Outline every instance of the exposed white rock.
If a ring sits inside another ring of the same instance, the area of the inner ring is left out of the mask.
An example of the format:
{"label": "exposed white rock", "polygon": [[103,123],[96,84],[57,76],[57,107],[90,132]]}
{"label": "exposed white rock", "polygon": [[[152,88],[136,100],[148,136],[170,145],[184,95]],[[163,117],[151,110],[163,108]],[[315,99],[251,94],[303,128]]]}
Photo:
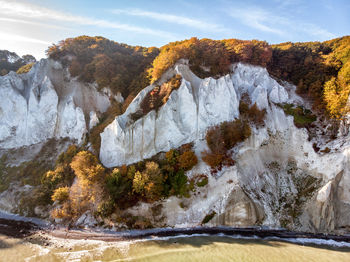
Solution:
{"label": "exposed white rock", "polygon": [[91,213],[90,211],[86,211],[82,216],[78,218],[78,219],[75,223],[76,226],[87,226],[92,227],[97,225],[97,223],[94,217]]}
{"label": "exposed white rock", "polygon": [[124,101],[124,99],[121,93],[119,91],[116,96],[115,94],[114,97],[115,101],[119,103],[123,103]]}
{"label": "exposed white rock", "polygon": [[200,79],[193,74],[186,65],[178,64],[175,69],[183,78],[180,88],[172,92],[167,103],[156,112],[152,111],[135,122],[130,120],[130,114],[136,112],[143,98],[154,86],[149,86],[136,97],[124,114],[116,118],[114,122],[106,128],[102,134],[100,157],[103,163],[108,167],[131,163],[150,157],[159,152],[178,147],[185,143],[194,142],[195,151],[200,158],[200,152],[206,149],[205,134],[208,128],[221,122],[234,119],[239,117],[239,103],[245,94],[261,109],[266,109],[265,126],[252,129],[252,136],[235,148],[236,165],[222,170],[216,177],[212,176],[208,167],[201,161],[194,169],[186,174],[190,177],[197,174],[208,174],[209,184],[203,188],[197,188],[197,192],[188,199],[173,197],[161,202],[162,206],[161,214],[155,218],[152,212],[152,204],[142,203],[126,211],[136,216],[146,216],[157,226],[165,225],[179,227],[195,226],[200,224],[205,216],[215,211],[217,215],[207,224],[216,225],[241,226],[264,225],[274,227],[287,226],[291,229],[298,230],[328,232],[341,228],[350,227],[348,217],[350,213],[350,146],[346,137],[332,143],[342,145],[338,153],[320,154],[315,152],[308,138],[307,130],[295,128],[292,116],[287,116],[277,103],[303,104],[302,99],[295,94],[295,87],[288,84],[282,86],[269,76],[264,68],[239,63],[233,67],[232,73],[216,80],[212,78]]}
{"label": "exposed white rock", "polygon": [[95,111],[91,111],[89,115],[90,119],[89,125],[89,129],[91,129],[99,123],[99,120],[97,115]]}
{"label": "exposed white rock", "polygon": [[330,181],[322,187],[318,192],[317,197],[317,201],[322,203],[326,202],[330,195],[332,183],[332,181]]}
{"label": "exposed white rock", "polygon": [[154,87],[150,86],[140,92],[123,115],[116,118],[114,122],[107,127],[101,135],[101,143],[100,158],[103,164],[109,167],[132,163],[150,157],[159,152],[168,150],[204,137],[206,131],[209,127],[225,121],[230,121],[239,117],[239,102],[242,94],[248,94],[252,101],[261,109],[268,107],[269,96],[274,103],[288,102],[288,92],[267,74],[267,70],[259,67],[239,63],[234,66],[232,74],[216,79],[211,78],[201,79],[194,75],[189,69],[187,65],[177,64],[175,71],[182,76],[183,80],[179,89],[172,92],[166,104],[160,108],[158,112],[152,111],[142,118],[133,123],[130,118],[131,114],[137,111],[142,100],[149,91]]}
{"label": "exposed white rock", "polygon": [[88,127],[86,122],[90,112],[104,112],[110,104],[108,95],[98,92],[96,86],[92,84],[83,84],[76,80],[69,77],[69,73],[63,69],[60,63],[47,59],[42,59],[40,62],[36,63],[28,73],[19,75],[12,72],[0,78],[0,148],[6,149],[13,148],[17,148],[39,143],[45,141],[50,138],[60,138],[67,137],[76,140],[79,144],[87,131]]}
{"label": "exposed white rock", "polygon": [[[204,137],[208,128],[224,121],[230,121],[239,117],[239,102],[247,97],[260,108],[267,111],[264,127],[252,127],[252,136],[237,146],[232,153],[236,161],[236,166],[225,168],[214,177],[205,163],[200,160],[196,167],[187,173],[188,178],[200,174],[207,174],[209,178],[208,186],[200,188],[187,199],[172,197],[154,204],[142,203],[125,211],[129,214],[148,217],[155,226],[169,226],[182,227],[199,225],[207,214],[217,212],[208,225],[246,226],[263,225],[275,227],[286,226],[295,230],[330,232],[330,231],[350,229],[350,151],[349,120],[343,121],[338,139],[322,143],[330,147],[332,153],[320,154],[315,152],[306,130],[295,128],[292,116],[287,116],[277,103],[307,104],[294,93],[295,87],[289,84],[279,85],[263,68],[239,63],[234,65],[231,73],[218,79],[209,78],[201,79],[195,76],[184,63],[179,63],[165,74],[162,81],[177,73],[183,77],[181,86],[171,94],[166,104],[157,111],[152,111],[135,122],[129,117],[140,108],[141,101],[155,86],[147,87],[139,93],[123,115],[117,117],[101,134],[100,158],[103,164],[109,167],[133,163],[192,141],[198,158],[207,147]],[[18,75],[12,72],[0,79],[0,148],[8,149],[39,143],[53,137],[59,138],[67,137],[81,141],[86,131],[98,123],[98,113],[106,110],[109,105],[110,94],[108,89],[98,92],[95,84],[88,85],[71,78],[59,63],[49,60],[40,60],[28,74]],[[18,199],[8,190],[0,196],[0,208],[11,210]],[[85,213],[77,224],[94,224],[91,214]],[[155,217],[152,211],[152,205],[162,204],[161,213]],[[30,188],[24,188],[24,193],[30,192]]]}

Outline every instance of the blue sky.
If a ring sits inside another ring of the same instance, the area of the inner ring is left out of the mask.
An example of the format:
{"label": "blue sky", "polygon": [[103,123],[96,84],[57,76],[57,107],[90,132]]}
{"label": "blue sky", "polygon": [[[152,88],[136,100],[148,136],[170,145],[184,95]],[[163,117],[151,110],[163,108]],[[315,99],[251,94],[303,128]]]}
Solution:
{"label": "blue sky", "polygon": [[28,53],[40,58],[45,56],[45,51],[49,45],[63,39],[81,35],[102,36],[120,42],[132,45],[153,46],[159,47],[171,41],[187,39],[193,36],[201,38],[224,39],[230,38],[266,40],[270,43],[277,43],[289,41],[322,41],[350,34],[350,0],[271,0],[267,1],[251,0],[238,1],[234,0],[216,0],[187,1],[183,0],[161,1],[147,1],[135,0],[131,1],[107,0],[92,1],[88,0],[0,0],[0,49],[5,49],[16,52],[21,55]]}

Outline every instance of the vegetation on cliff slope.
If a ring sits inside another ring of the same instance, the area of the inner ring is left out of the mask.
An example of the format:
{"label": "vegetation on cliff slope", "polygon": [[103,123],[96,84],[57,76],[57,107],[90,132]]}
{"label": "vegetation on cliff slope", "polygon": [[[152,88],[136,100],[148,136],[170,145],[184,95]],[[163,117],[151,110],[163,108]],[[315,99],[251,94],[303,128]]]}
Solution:
{"label": "vegetation on cliff slope", "polygon": [[293,43],[289,42],[276,45],[272,45],[273,53],[272,61],[268,67],[271,74],[281,79],[287,80],[297,85],[297,90],[299,94],[305,95],[313,100],[313,109],[326,110],[331,117],[339,118],[350,111],[346,104],[350,91],[350,36],[345,37],[339,38],[324,42]]}
{"label": "vegetation on cliff slope", "polygon": [[16,72],[17,74],[21,74],[28,73],[31,69],[34,64],[35,63],[31,63],[24,65],[17,70]]}
{"label": "vegetation on cliff slope", "polygon": [[48,48],[47,54],[50,58],[61,61],[64,65],[68,66],[71,75],[79,77],[80,81],[91,82],[96,81],[101,88],[109,86],[114,93],[121,92],[124,98],[132,93],[135,95],[143,88],[149,84],[148,78],[145,70],[149,67],[153,60],[158,54],[158,49],[154,47],[148,48],[137,46],[131,46],[115,42],[102,37],[79,36],[75,38],[68,38],[59,42],[57,45],[53,45]]}
{"label": "vegetation on cliff slope", "polygon": [[238,144],[251,136],[251,125],[260,126],[264,125],[265,114],[266,114],[265,110],[259,110],[256,104],[250,106],[242,100],[239,106],[240,118],[232,121],[227,121],[212,127],[206,132],[206,139],[209,150],[202,152],[202,158],[212,169],[212,173],[218,172],[224,166],[228,166],[233,165],[235,161],[231,156],[230,150]]}
{"label": "vegetation on cliff slope", "polygon": [[62,153],[57,161],[55,169],[44,174],[41,181],[40,190],[48,204],[55,202],[51,214],[53,218],[58,218],[63,219],[68,222],[74,221],[81,216],[84,212],[89,211],[98,216],[107,217],[114,213],[118,215],[118,210],[122,210],[132,206],[141,201],[150,203],[174,195],[180,197],[188,197],[191,191],[195,186],[202,187],[208,183],[208,177],[201,175],[195,176],[190,182],[184,172],[191,169],[196,165],[198,161],[196,156],[192,150],[192,146],[188,144],[177,149],[173,149],[165,153],[161,153],[153,158],[128,166],[122,166],[118,168],[110,169],[104,168],[99,162],[97,158],[91,152],[83,150],[79,152],[78,148],[74,146],[69,147],[65,153]]}
{"label": "vegetation on cliff slope", "polygon": [[296,85],[298,93],[306,96],[314,102],[314,109],[322,111],[326,109],[330,116],[339,118],[350,110],[346,105],[350,90],[350,37],[347,36],[324,42],[286,43],[274,45],[270,45],[265,42],[256,40],[246,41],[234,39],[222,40],[216,40],[192,38],[188,40],[170,43],[160,48],[160,53],[152,63],[152,67],[149,72],[152,81],[156,81],[167,69],[171,67],[180,59],[187,59],[191,68],[195,74],[201,77],[213,76],[216,77],[229,73],[231,64],[238,61],[262,66],[267,68],[270,74],[280,79],[289,81]]}
{"label": "vegetation on cliff slope", "polygon": [[149,73],[153,82],[157,80],[167,69],[171,67],[180,59],[188,59],[191,70],[200,77],[219,76],[230,72],[230,65],[235,62],[245,62],[258,65],[267,66],[271,59],[272,55],[272,50],[267,42],[255,40],[250,41],[234,39],[221,40],[201,39],[194,37],[188,40],[173,42],[166,45],[160,48],[160,53],[153,62]]}
{"label": "vegetation on cliff slope", "polygon": [[0,76],[1,76],[5,75],[11,71],[17,72],[16,71],[20,68],[28,64],[36,62],[36,59],[31,55],[25,55],[21,57],[19,57],[16,53],[7,51],[8,50],[0,50]]}
{"label": "vegetation on cliff slope", "polygon": [[350,89],[350,35],[324,42],[284,43],[270,46],[266,41],[229,39],[223,40],[199,39],[194,37],[188,40],[173,42],[164,46],[159,49],[155,48],[134,47],[117,43],[101,37],[80,36],[75,38],[69,38],[60,42],[56,45],[51,46],[47,51],[49,57],[63,62],[69,69],[72,76],[78,76],[82,81],[91,82],[96,81],[101,88],[107,86],[111,88],[113,92],[121,92],[126,101],[123,110],[127,106],[139,91],[151,82],[158,80],[163,73],[181,59],[188,59],[191,70],[200,77],[218,77],[230,72],[230,65],[235,62],[244,62],[265,67],[274,76],[280,79],[289,81],[296,85],[298,93],[306,96],[314,102],[314,108],[322,113],[325,109],[331,117],[340,118],[349,110],[346,104]]}

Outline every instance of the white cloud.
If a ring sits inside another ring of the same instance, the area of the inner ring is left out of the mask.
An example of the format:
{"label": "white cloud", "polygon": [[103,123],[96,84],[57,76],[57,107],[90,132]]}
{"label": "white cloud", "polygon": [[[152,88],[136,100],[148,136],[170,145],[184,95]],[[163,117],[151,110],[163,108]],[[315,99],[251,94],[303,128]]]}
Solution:
{"label": "white cloud", "polygon": [[299,30],[304,32],[308,34],[316,37],[320,39],[321,40],[328,40],[336,37],[336,35],[316,25],[308,23],[301,23],[298,27]]}
{"label": "white cloud", "polygon": [[86,25],[117,29],[121,30],[134,32],[142,34],[147,34],[169,39],[173,40],[177,38],[173,34],[163,31],[157,30],[125,24],[87,17],[80,16],[64,13],[34,5],[29,4],[20,2],[11,2],[0,0],[0,14],[3,15],[9,16],[12,18],[24,17],[39,20],[43,20],[50,21],[54,20],[69,23],[73,23],[79,25]]}
{"label": "white cloud", "polygon": [[0,17],[0,21],[6,22],[17,23],[32,25],[36,25],[36,26],[52,28],[58,29],[71,30],[71,28],[62,26],[54,25],[46,23],[40,22],[36,22],[19,19],[15,19],[11,18]]}
{"label": "white cloud", "polygon": [[115,14],[124,14],[134,16],[144,17],[166,22],[173,23],[199,29],[205,31],[222,32],[227,31],[229,30],[224,27],[213,23],[209,23],[204,21],[176,15],[163,13],[146,11],[138,9],[126,9],[128,10],[120,9],[113,9],[111,12]]}
{"label": "white cloud", "polygon": [[284,35],[284,32],[277,27],[276,28],[276,23],[286,23],[283,18],[276,16],[271,15],[270,13],[263,9],[252,7],[247,8],[234,8],[229,11],[229,15],[234,18],[239,19],[243,24],[261,31],[275,33],[275,34]]}
{"label": "white cloud", "polygon": [[18,41],[32,43],[41,44],[47,46],[51,44],[50,42],[38,39],[27,37],[20,35],[12,34],[10,33],[0,32],[0,39],[3,40],[8,41],[9,39],[13,41]]}
{"label": "white cloud", "polygon": [[252,28],[256,29],[260,31],[272,33],[282,36],[286,36],[290,37],[292,34],[297,35],[301,33],[304,33],[311,36],[316,37],[320,40],[324,40],[329,39],[335,37],[335,35],[322,28],[318,26],[313,24],[295,20],[286,16],[280,16],[272,13],[262,8],[248,6],[244,8],[236,8],[232,9],[227,12],[230,16],[238,20],[243,24]]}

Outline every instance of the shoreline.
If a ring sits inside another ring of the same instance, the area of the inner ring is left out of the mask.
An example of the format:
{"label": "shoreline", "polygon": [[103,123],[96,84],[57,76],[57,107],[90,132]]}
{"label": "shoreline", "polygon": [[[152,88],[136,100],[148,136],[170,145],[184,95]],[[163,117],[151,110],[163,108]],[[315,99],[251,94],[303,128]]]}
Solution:
{"label": "shoreline", "polygon": [[344,243],[350,249],[350,234],[344,235],[325,234],[289,231],[284,229],[274,229],[255,227],[240,228],[226,227],[204,227],[182,228],[160,228],[140,230],[134,230],[118,231],[95,229],[85,229],[73,228],[69,230],[63,227],[57,228],[51,228],[48,226],[40,226],[32,222],[0,218],[0,234],[10,237],[19,238],[27,238],[33,235],[38,235],[45,238],[48,236],[64,240],[92,240],[108,242],[112,242],[138,240],[150,240],[159,238],[174,237],[209,236],[217,236],[230,237],[259,239],[264,240],[276,240],[292,242],[296,244],[321,245],[327,245],[327,240],[331,243]]}

